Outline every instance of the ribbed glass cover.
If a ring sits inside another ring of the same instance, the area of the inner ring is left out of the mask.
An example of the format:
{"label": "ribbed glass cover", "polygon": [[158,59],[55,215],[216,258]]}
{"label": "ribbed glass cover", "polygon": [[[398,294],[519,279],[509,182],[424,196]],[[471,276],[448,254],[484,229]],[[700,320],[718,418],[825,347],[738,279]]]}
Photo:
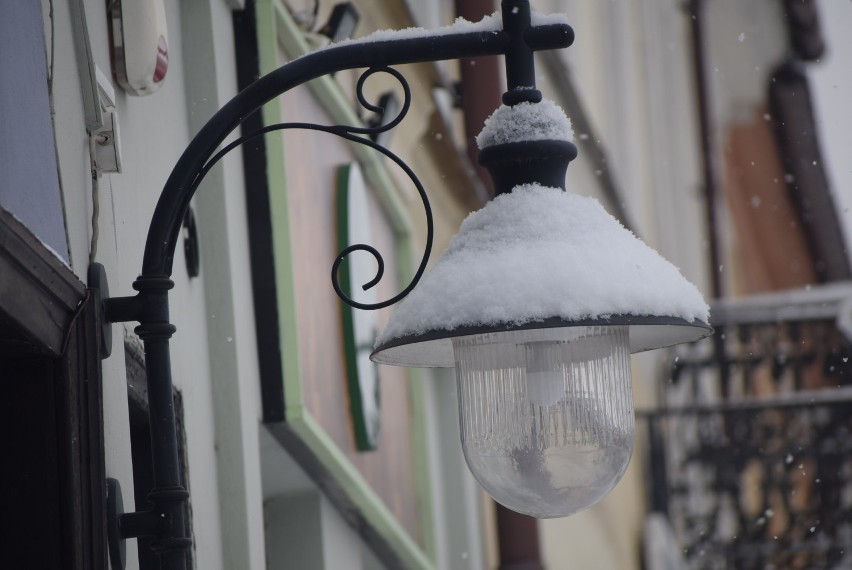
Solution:
{"label": "ribbed glass cover", "polygon": [[593,505],[616,485],[628,465],[634,443],[634,418],[629,367],[628,331],[624,326],[600,326],[503,332],[461,337],[453,340],[458,384],[462,446],[468,464],[476,479],[495,500],[513,510],[540,518],[567,516]]}

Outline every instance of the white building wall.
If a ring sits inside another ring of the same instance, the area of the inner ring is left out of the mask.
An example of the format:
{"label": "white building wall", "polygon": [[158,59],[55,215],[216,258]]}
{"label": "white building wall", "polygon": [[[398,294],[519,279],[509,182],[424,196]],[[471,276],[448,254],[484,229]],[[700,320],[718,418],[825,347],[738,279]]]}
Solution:
{"label": "white building wall", "polygon": [[[197,568],[265,568],[258,432],[259,424],[259,394],[243,183],[240,154],[235,152],[207,178],[195,202],[201,242],[201,277],[189,280],[180,243],[174,265],[171,317],[179,330],[172,340],[172,367],[175,385],[182,393],[195,543],[194,556]],[[55,0],[52,26],[47,0],[42,3],[48,54],[55,53],[54,74],[55,127],[72,269],[85,282],[92,231],[97,231],[97,261],[106,265],[112,296],[133,295],[131,284],[140,271],[144,242],[153,209],[166,178],[195,130],[236,93],[236,73],[231,13],[225,0],[194,0],[165,3],[169,41],[169,69],[162,89],[146,97],[131,97],[115,85],[123,172],[99,177],[99,211],[93,226],[89,147],[83,113],[83,92],[74,47],[73,17],[75,4],[83,7],[93,61],[108,78],[111,74],[106,4],[96,0]],[[126,511],[134,508],[122,325],[114,325],[112,356],[103,363],[106,475],[122,481]],[[135,540],[128,541],[128,568],[136,568]]]}
{"label": "white building wall", "polygon": [[[692,72],[690,23],[681,3],[674,0],[656,0],[599,2],[592,0],[575,2],[535,2],[537,11],[566,13],[576,33],[575,44],[561,53],[597,138],[608,158],[607,166],[622,197],[624,208],[636,234],[681,269],[683,274],[707,293],[709,288],[704,222],[700,151]],[[548,568],[628,569],[640,567],[640,547],[645,515],[645,487],[644,442],[641,423],[637,423],[637,441],[629,468],[613,492],[591,509],[567,518],[541,521],[539,527],[543,559]],[[632,356],[634,406],[647,409],[655,404],[654,388],[661,372],[661,353],[655,352]],[[594,167],[580,150],[580,155],[568,169],[568,191],[597,196],[606,205]],[[539,78],[547,90],[548,78]]]}
{"label": "white building wall", "polygon": [[428,452],[433,459],[429,461],[437,548],[436,567],[458,570],[477,570],[493,566],[494,561],[490,560],[486,545],[496,537],[489,536],[494,531],[483,524],[483,502],[490,502],[473,477],[466,463],[461,447],[461,441],[455,371],[451,369],[434,369],[426,373],[426,386],[424,392],[427,423],[431,428],[428,434]]}
{"label": "white building wall", "polygon": [[[218,505],[221,522],[223,568],[265,568],[262,498],[258,433],[261,413],[253,299],[248,251],[247,218],[241,156],[238,149],[227,158],[221,170],[214,170],[194,200],[198,216],[207,310],[205,317],[210,353],[211,386],[218,485]],[[187,70],[187,107],[191,131],[196,131],[237,92],[231,12],[224,1],[195,0],[181,3],[187,61],[193,61],[193,67]]]}
{"label": "white building wall", "polygon": [[[706,244],[702,241],[702,218],[700,154],[692,73],[689,19],[680,3],[673,0],[658,0],[599,2],[587,0],[566,5],[562,2],[536,2],[537,10],[567,13],[576,34],[574,45],[559,53],[566,61],[579,96],[609,160],[607,166],[612,173],[637,234],[681,269],[685,276],[705,290],[708,280],[703,262]],[[586,186],[595,186],[594,179],[584,177],[573,183],[572,191],[593,194]],[[569,168],[569,183],[585,165],[582,152]]]}
{"label": "white building wall", "polygon": [[852,20],[852,3],[821,0],[818,3],[821,27],[827,44],[825,56],[818,62],[808,66],[810,84],[814,106],[815,119],[820,137],[821,149],[833,196],[845,235],[848,255],[852,258],[852,170],[849,166],[849,158],[852,154],[852,116],[849,112],[849,102],[852,98],[852,75],[849,71],[852,54],[852,37],[847,28]]}

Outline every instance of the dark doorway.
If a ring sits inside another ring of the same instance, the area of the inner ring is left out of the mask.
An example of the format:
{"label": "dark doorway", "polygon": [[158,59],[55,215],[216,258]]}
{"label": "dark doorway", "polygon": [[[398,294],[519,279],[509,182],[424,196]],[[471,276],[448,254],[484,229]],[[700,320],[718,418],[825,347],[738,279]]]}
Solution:
{"label": "dark doorway", "polygon": [[16,219],[0,207],[0,388],[0,505],[0,568],[106,570],[105,494],[101,386],[99,349],[98,306],[83,284]]}

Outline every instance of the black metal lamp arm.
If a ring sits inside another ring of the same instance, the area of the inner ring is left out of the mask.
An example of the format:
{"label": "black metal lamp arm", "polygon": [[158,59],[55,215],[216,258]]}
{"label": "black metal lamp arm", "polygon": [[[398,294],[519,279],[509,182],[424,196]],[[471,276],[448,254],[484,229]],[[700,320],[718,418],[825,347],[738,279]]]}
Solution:
{"label": "black metal lamp arm", "polygon": [[[421,192],[430,222],[426,253],[412,282],[402,293],[387,301],[367,308],[377,308],[397,301],[415,286],[426,265],[432,238],[431,216],[423,188],[404,163],[390,152],[361,135],[369,131],[361,128],[340,126],[327,127],[297,123],[272,126],[245,136],[217,152],[220,145],[247,117],[278,96],[312,79],[346,69],[368,68],[362,79],[377,71],[391,73],[401,82],[406,92],[406,104],[397,119],[380,129],[385,130],[396,125],[407,110],[408,88],[401,76],[387,66],[410,63],[502,54],[506,55],[510,98],[506,103],[541,99],[534,85],[533,51],[565,48],[573,42],[574,32],[567,24],[531,26],[529,3],[525,0],[504,0],[502,5],[505,30],[429,35],[371,42],[350,42],[303,56],[262,77],[237,95],[210,119],[186,148],[167,181],[155,209],[147,237],[141,274],[132,285],[138,292],[135,296],[104,299],[104,315],[108,322],[140,322],[135,331],[144,342],[154,469],[154,488],[148,496],[151,507],[149,511],[121,514],[120,500],[109,503],[113,506],[108,526],[110,530],[110,557],[114,567],[124,567],[118,549],[126,537],[155,536],[152,547],[160,557],[162,569],[177,570],[186,568],[186,552],[192,545],[185,532],[184,509],[189,496],[180,479],[180,475],[169,349],[169,340],[176,328],[169,323],[168,290],[174,286],[170,279],[175,250],[185,212],[204,175],[227,152],[250,138],[271,130],[287,128],[310,128],[327,132],[370,146],[392,158],[412,177]],[[340,254],[334,264],[333,275],[341,260],[354,249],[369,250],[380,262],[379,274],[367,287],[381,279],[381,256],[369,246],[353,246]],[[359,306],[343,295],[333,276],[334,288],[346,302]],[[359,86],[361,104],[371,108],[363,99]]]}
{"label": "black metal lamp arm", "polygon": [[[213,116],[195,137],[184,152],[166,183],[154,213],[144,253],[142,275],[170,275],[174,252],[180,229],[180,221],[192,194],[186,190],[194,186],[195,178],[222,142],[247,117],[269,101],[297,86],[324,75],[348,69],[383,67],[412,63],[481,56],[507,54],[509,49],[516,47],[518,41],[505,31],[478,32],[361,43],[353,42],[305,55],[260,78],[236,96]],[[574,34],[570,26],[557,24],[522,29],[523,42],[528,48],[528,62],[519,62],[509,67],[532,69],[532,51],[564,48],[572,43]],[[532,87],[527,80],[517,85],[509,84],[509,91]]]}

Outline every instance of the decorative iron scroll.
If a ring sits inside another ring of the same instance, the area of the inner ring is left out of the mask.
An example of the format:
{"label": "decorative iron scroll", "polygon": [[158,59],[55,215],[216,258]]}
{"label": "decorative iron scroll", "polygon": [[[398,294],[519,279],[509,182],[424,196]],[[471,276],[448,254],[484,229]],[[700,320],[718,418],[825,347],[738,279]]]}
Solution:
{"label": "decorative iron scroll", "polygon": [[831,320],[744,326],[716,330],[726,355],[715,359],[710,339],[677,352],[670,377],[663,386],[664,398],[670,408],[639,416],[647,420],[650,460],[649,494],[652,510],[667,514],[688,569],[828,569],[852,567],[852,367],[852,351]]}
{"label": "decorative iron scroll", "polygon": [[362,285],[363,290],[368,290],[378,284],[384,275],[384,259],[378,250],[367,244],[352,244],[338,254],[332,266],[331,277],[333,287],[338,296],[350,306],[364,310],[375,310],[395,304],[407,295],[417,284],[422,276],[430,257],[434,234],[432,210],[424,187],[412,169],[397,155],[385,147],[373,141],[370,137],[393,129],[404,119],[410,109],[411,99],[411,90],[403,75],[395,69],[385,66],[367,68],[360,76],[356,85],[356,98],[360,105],[369,111],[376,113],[384,112],[383,108],[368,101],[363,91],[366,80],[376,73],[385,73],[393,77],[400,85],[404,94],[402,106],[396,116],[390,120],[374,126],[366,127],[350,125],[334,125],[328,126],[311,123],[291,122],[270,125],[241,136],[225,146],[207,161],[197,175],[192,185],[192,193],[196,190],[208,172],[229,152],[247,142],[270,132],[293,129],[314,130],[334,135],[353,142],[367,146],[379,152],[390,159],[406,174],[416,187],[424,207],[427,228],[426,243],[421,261],[409,284],[398,294],[384,301],[371,304],[360,303],[350,298],[343,290],[339,282],[339,267],[348,255],[356,251],[363,251],[371,254],[377,262],[377,274],[373,279]]}

